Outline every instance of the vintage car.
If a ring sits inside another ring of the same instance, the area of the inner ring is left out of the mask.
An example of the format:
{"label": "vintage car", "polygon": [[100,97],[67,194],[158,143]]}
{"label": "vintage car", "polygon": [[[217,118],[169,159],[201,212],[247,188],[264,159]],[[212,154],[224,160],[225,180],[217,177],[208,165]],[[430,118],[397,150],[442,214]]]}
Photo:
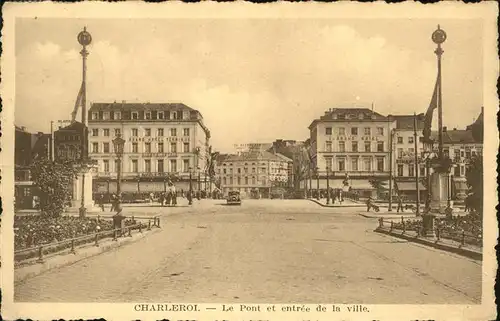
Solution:
{"label": "vintage car", "polygon": [[227,204],[230,205],[241,205],[241,203],[240,192],[236,191],[230,191],[227,198]]}

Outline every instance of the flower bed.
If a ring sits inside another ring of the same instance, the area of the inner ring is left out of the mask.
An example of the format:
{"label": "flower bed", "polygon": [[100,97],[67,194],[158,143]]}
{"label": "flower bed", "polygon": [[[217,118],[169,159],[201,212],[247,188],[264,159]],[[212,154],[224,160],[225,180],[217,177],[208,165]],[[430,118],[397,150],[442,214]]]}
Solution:
{"label": "flower bed", "polygon": [[[23,216],[21,217],[15,216],[14,223],[15,238],[14,243],[14,247],[16,251],[40,245],[63,241],[69,239],[104,231],[113,230],[113,225],[112,220],[100,219],[98,222],[96,218],[83,218],[68,216],[63,216],[55,218],[40,216]],[[126,227],[134,224],[129,218],[124,222]]]}

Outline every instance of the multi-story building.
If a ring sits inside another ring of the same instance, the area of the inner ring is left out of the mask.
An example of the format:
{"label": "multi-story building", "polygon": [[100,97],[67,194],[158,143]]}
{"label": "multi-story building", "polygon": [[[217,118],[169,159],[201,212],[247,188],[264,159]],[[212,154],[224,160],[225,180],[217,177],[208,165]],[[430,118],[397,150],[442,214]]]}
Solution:
{"label": "multi-story building", "polygon": [[[427,191],[422,181],[426,176],[426,165],[423,153],[425,148],[423,140],[424,117],[423,113],[418,115],[389,115],[388,117],[395,122],[392,139],[393,163],[393,171],[395,191],[407,199],[416,199],[416,177],[418,174],[419,180],[419,187],[420,199],[424,201]],[[417,153],[417,165],[415,161],[415,153]],[[415,139],[417,143],[417,150],[415,150]],[[416,132],[417,136],[415,137],[415,124],[416,126]]]}
{"label": "multi-story building", "polygon": [[218,165],[217,173],[221,180],[222,194],[227,195],[229,191],[239,191],[243,197],[264,198],[271,197],[273,187],[286,186],[288,179],[288,165],[291,160],[282,155],[274,154],[264,150],[254,150],[247,152],[243,152],[233,155],[228,155],[222,159]]}
{"label": "multi-story building", "polygon": [[376,178],[383,179],[389,177],[390,163],[390,135],[395,125],[392,120],[367,108],[335,108],[327,110],[324,115],[317,119],[313,120],[309,127],[310,135],[311,152],[314,180],[321,190],[326,190],[327,184],[326,179],[328,175],[331,188],[346,188],[343,183],[346,177],[350,188],[365,197],[374,193],[374,188],[368,179]]}
{"label": "multi-story building", "polygon": [[116,192],[116,183],[118,160],[113,148],[113,139],[119,135],[125,140],[124,152],[122,162],[122,179],[121,190],[125,193],[137,193],[162,192],[166,187],[166,182],[172,179],[178,190],[188,191],[190,180],[194,191],[208,189],[205,178],[208,159],[210,132],[203,122],[203,118],[200,112],[181,103],[114,103],[94,103],[88,111],[89,143],[89,155],[92,159],[97,160],[98,169],[94,179],[96,187],[94,192]]}

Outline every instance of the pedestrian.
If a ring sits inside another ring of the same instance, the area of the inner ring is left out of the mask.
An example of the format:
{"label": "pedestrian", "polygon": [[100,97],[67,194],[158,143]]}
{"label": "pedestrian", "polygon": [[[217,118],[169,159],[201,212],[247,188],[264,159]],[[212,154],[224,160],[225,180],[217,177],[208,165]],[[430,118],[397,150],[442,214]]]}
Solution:
{"label": "pedestrian", "polygon": [[401,212],[404,212],[403,203],[403,202],[402,198],[400,194],[398,194],[398,201],[397,212],[399,213],[401,209]]}
{"label": "pedestrian", "polygon": [[372,201],[373,201],[371,196],[370,195],[366,203],[367,205],[367,212],[369,212],[372,206]]}
{"label": "pedestrian", "polygon": [[115,202],[116,196],[114,193],[111,197],[111,206],[110,210],[112,213],[115,209]]}
{"label": "pedestrian", "polygon": [[98,198],[98,203],[101,210],[103,212],[105,211],[104,206],[104,195],[101,194],[99,200]]}
{"label": "pedestrian", "polygon": [[163,192],[161,194],[160,192],[159,200],[162,207],[164,206],[165,197],[163,196],[165,196]]}
{"label": "pedestrian", "polygon": [[171,201],[173,206],[176,206],[177,204],[177,195],[175,185],[172,185],[171,188]]}

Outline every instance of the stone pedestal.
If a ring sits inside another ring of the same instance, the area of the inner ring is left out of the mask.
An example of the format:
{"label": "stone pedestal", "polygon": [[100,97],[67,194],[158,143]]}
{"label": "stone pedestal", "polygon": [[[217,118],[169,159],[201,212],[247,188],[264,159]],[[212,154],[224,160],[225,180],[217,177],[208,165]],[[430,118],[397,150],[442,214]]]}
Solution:
{"label": "stone pedestal", "polygon": [[[92,172],[93,166],[78,166],[78,173],[77,177],[73,179],[72,192],[71,207],[67,208],[65,212],[74,213],[78,213],[82,205],[82,186],[84,189],[84,199],[83,204],[86,209],[86,213],[93,212],[99,212],[100,210],[94,203],[93,196],[92,183],[93,185]],[[83,176],[85,176],[85,181],[83,187],[82,184]]]}
{"label": "stone pedestal", "polygon": [[448,201],[451,197],[450,192],[451,194],[451,176],[447,173],[441,173],[435,172],[431,174],[431,194],[432,196],[430,204],[430,212],[434,214],[445,214],[446,209],[449,203],[450,207],[452,207],[452,201]]}

